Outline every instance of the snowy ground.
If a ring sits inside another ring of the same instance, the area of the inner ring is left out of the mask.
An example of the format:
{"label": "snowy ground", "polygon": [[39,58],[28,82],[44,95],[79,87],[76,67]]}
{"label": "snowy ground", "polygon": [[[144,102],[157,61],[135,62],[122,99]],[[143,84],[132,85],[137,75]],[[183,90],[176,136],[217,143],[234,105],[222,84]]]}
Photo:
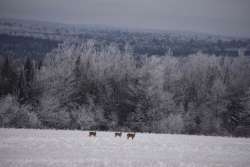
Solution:
{"label": "snowy ground", "polygon": [[134,140],[127,140],[123,133],[122,138],[115,138],[113,133],[109,132],[97,132],[97,137],[88,137],[88,131],[51,130],[0,129],[0,167],[89,167],[87,166],[99,167],[177,167],[250,167],[250,139],[238,138],[210,137],[198,136],[151,134],[136,134]]}

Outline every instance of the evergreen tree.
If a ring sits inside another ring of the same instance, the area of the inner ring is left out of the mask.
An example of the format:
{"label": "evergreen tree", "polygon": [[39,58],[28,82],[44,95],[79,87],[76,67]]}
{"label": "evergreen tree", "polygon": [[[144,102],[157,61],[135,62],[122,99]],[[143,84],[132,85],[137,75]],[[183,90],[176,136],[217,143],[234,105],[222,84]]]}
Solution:
{"label": "evergreen tree", "polygon": [[34,87],[34,83],[35,71],[34,66],[30,58],[28,57],[26,60],[23,68],[20,72],[19,78],[18,81],[18,97],[19,101],[21,104],[28,103],[34,104],[35,92],[36,94]]}
{"label": "evergreen tree", "polygon": [[11,63],[11,59],[8,57],[6,57],[4,61],[3,66],[1,70],[1,74],[0,91],[0,96],[6,95],[9,94],[14,94],[16,90],[16,86],[17,76],[16,70],[14,68]]}

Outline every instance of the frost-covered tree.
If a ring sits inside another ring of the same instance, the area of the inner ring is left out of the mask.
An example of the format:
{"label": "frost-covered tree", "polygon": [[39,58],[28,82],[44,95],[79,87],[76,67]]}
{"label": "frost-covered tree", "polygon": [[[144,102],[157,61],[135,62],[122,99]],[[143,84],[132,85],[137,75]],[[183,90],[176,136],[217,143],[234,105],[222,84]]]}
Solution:
{"label": "frost-covered tree", "polygon": [[[1,88],[1,105],[6,107],[0,107],[2,126],[58,128],[104,130],[129,130],[147,132],[182,133],[224,135],[249,135],[249,118],[250,58],[245,56],[234,57],[214,56],[201,53],[184,57],[162,56],[152,56],[134,55],[129,46],[121,49],[116,45],[112,44],[107,46],[97,45],[93,40],[85,42],[79,41],[68,41],[62,44],[46,56],[41,64],[27,59],[17,70],[6,59],[1,68],[0,84]],[[13,78],[14,74],[19,74],[18,84],[8,85]],[[8,91],[2,92],[6,86]]]}
{"label": "frost-covered tree", "polygon": [[1,127],[11,127],[13,126],[16,115],[19,109],[19,106],[17,101],[16,98],[10,95],[7,95],[7,96],[1,99],[0,102],[0,123]]}

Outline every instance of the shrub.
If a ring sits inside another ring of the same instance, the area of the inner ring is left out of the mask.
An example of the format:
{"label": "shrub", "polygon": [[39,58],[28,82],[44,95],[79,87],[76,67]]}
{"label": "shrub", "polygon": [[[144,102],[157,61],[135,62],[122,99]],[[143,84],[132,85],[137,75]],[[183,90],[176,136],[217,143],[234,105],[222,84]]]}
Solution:
{"label": "shrub", "polygon": [[19,105],[15,97],[10,95],[7,95],[7,96],[1,99],[0,102],[0,126],[3,127],[12,127],[17,113],[18,113],[19,107]]}

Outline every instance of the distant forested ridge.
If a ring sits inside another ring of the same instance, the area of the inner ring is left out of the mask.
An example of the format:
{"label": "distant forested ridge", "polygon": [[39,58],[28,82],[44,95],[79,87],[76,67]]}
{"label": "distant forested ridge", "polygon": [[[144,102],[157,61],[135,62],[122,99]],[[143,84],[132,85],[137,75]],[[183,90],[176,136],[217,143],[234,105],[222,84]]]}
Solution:
{"label": "distant forested ridge", "polygon": [[60,42],[60,41],[53,40],[47,39],[42,39],[30,37],[21,36],[17,36],[2,34],[0,34],[0,55],[5,56],[12,56],[17,58],[21,58],[30,57],[33,59],[42,59],[46,54],[50,52],[57,47]]}
{"label": "distant forested ridge", "polygon": [[127,44],[131,46],[135,55],[145,55],[150,56],[154,55],[163,56],[167,54],[175,56],[186,56],[200,52],[212,55],[221,56],[239,56],[240,50],[244,50],[245,55],[250,56],[250,39],[244,38],[239,38],[227,37],[216,35],[186,32],[142,30],[128,30],[103,26],[75,25],[68,25],[56,23],[52,23],[32,21],[0,19],[0,35],[0,44],[1,53],[9,53],[32,56],[41,55],[45,56],[44,52],[46,52],[55,46],[59,42],[74,38],[85,41],[92,39],[98,41],[99,45],[103,46],[107,46],[115,43],[121,51]]}
{"label": "distant forested ridge", "polygon": [[199,52],[185,57],[176,57],[171,55],[161,56],[135,56],[130,45],[126,45],[122,49],[116,45],[105,45],[98,48],[93,40],[85,42],[65,42],[45,56],[42,61],[36,61],[28,56],[21,62],[10,56],[0,57],[0,127],[36,128],[78,129],[95,130],[116,130],[163,133],[175,133],[217,135],[250,136],[250,56],[216,56]]}

